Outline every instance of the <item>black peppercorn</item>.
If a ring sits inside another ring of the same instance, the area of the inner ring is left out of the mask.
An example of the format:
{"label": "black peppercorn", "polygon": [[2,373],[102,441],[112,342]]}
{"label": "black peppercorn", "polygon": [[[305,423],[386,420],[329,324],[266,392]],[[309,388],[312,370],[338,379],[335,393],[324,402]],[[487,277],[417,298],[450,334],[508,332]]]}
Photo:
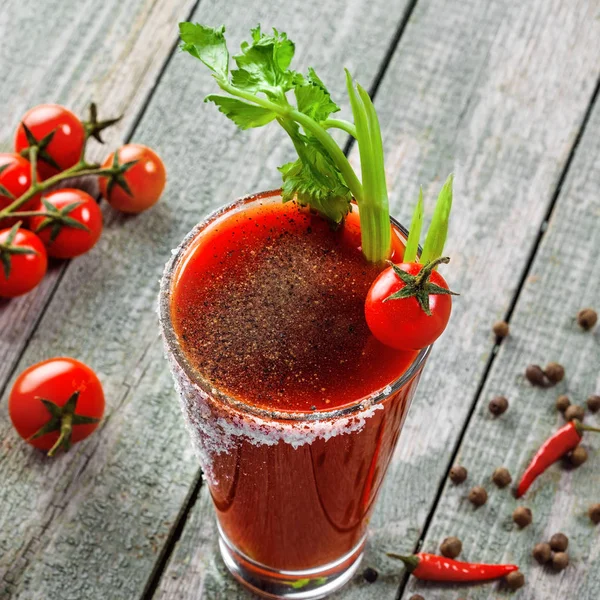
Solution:
{"label": "black peppercorn", "polygon": [[512,482],[512,478],[508,470],[503,467],[498,467],[494,472],[492,476],[492,481],[500,488],[504,488]]}
{"label": "black peppercorn", "polygon": [[563,366],[555,362],[550,362],[546,367],[544,371],[545,375],[551,383],[555,384],[563,380],[565,375],[565,370]]}
{"label": "black peppercorn", "polygon": [[598,318],[596,311],[590,308],[584,308],[579,311],[577,317],[577,321],[580,326],[585,330],[589,330],[594,327],[597,322]]}
{"label": "black peppercorn", "polygon": [[555,407],[556,405],[557,410],[564,413],[570,405],[570,400],[568,396],[566,395],[561,395],[557,398],[556,402]]}
{"label": "black peppercorn", "polygon": [[462,466],[453,466],[450,471],[449,476],[452,482],[458,485],[462,483],[466,480],[467,476],[467,470]]}
{"label": "black peppercorn", "polygon": [[552,550],[549,544],[544,542],[536,545],[533,550],[532,554],[535,560],[540,564],[546,564],[551,560],[552,556]]}
{"label": "black peppercorn", "polygon": [[538,365],[532,364],[526,367],[525,375],[528,380],[532,385],[544,387],[547,383],[546,377],[542,368]]}
{"label": "black peppercorn", "polygon": [[456,537],[449,537],[444,539],[440,546],[440,550],[442,555],[448,558],[454,559],[461,553],[462,549],[462,543],[460,539]]}
{"label": "black peppercorn", "polygon": [[532,512],[529,508],[520,506],[515,509],[513,513],[513,521],[522,529],[528,526],[532,521]]}
{"label": "black peppercorn", "polygon": [[488,496],[486,490],[480,486],[476,486],[470,490],[468,497],[469,500],[474,506],[479,507],[483,505],[487,502]]}
{"label": "black peppercorn", "polygon": [[506,397],[501,396],[497,396],[490,401],[488,406],[489,410],[494,416],[498,416],[502,414],[507,410],[508,406],[508,401]]}
{"label": "black peppercorn", "polygon": [[564,552],[568,547],[569,542],[568,538],[565,534],[561,533],[555,533],[551,538],[549,544],[552,550],[556,552]]}
{"label": "black peppercorn", "polygon": [[499,321],[493,324],[492,330],[494,334],[495,334],[497,338],[502,339],[509,335],[509,326],[507,322],[503,321]]}

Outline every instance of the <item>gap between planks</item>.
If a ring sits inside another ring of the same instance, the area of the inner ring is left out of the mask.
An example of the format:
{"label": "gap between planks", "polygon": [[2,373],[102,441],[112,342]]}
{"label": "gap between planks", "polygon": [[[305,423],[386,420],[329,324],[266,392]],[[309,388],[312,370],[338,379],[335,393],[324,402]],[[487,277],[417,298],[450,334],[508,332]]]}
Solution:
{"label": "gap between planks", "polygon": [[[542,222],[516,289],[505,316],[505,321],[509,323],[530,272],[541,243],[547,231],[547,225],[550,220],[556,206],[561,190],[570,168],[600,93],[600,77],[592,94],[580,126],[558,180],[546,213]],[[414,554],[418,552],[428,532],[442,496],[446,481],[458,454],[464,438],[475,411],[489,375],[496,359],[501,342],[496,341],[488,359],[469,410],[445,470],[445,475],[441,480],[431,508],[427,516],[420,536],[413,550]],[[397,595],[395,600],[401,600],[411,574],[407,571],[402,576]]]}
{"label": "gap between planks", "polygon": [[[202,485],[201,469],[188,499],[180,512],[176,524],[167,540],[142,596],[142,600],[151,600],[154,596],[166,567],[186,525],[199,496]],[[411,0],[407,6],[396,29],[393,37],[385,53],[378,70],[369,89],[369,95],[374,99],[390,64],[391,59],[395,52],[409,21],[418,0]],[[143,115],[150,100],[150,95],[139,113],[131,129],[130,137],[134,132]],[[348,136],[347,142],[344,146],[344,154],[348,156],[353,147],[355,140],[352,136]],[[161,71],[157,80],[157,84],[151,89],[153,94],[173,55],[170,54]],[[190,14],[188,20],[192,17],[194,10],[201,0],[197,0],[196,4]]]}

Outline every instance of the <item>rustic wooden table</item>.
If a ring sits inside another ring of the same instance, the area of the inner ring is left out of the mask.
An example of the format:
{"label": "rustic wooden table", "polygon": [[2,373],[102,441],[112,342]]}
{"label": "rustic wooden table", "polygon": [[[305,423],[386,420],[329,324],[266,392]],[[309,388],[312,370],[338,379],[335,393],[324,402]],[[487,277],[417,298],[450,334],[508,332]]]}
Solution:
{"label": "rustic wooden table", "polygon": [[[55,101],[80,111],[93,98],[107,117],[124,111],[125,117],[107,137],[109,147],[127,139],[151,145],[163,156],[169,172],[168,190],[156,208],[131,219],[103,206],[107,228],[96,249],[71,263],[55,264],[39,289],[25,297],[0,304],[0,483],[0,599],[248,599],[227,574],[216,550],[215,525],[208,494],[186,435],[158,335],[155,308],[159,276],[171,250],[205,213],[239,195],[278,186],[277,167],[292,151],[281,131],[242,133],[201,100],[212,87],[208,71],[176,51],[178,20],[226,24],[235,45],[256,22],[285,29],[297,45],[297,62],[303,68],[312,64],[341,100],[344,96],[343,64],[373,93],[382,123],[393,213],[406,222],[420,183],[431,198],[448,172],[455,172],[455,206],[449,248],[452,286],[461,292],[449,328],[434,350],[403,432],[373,519],[365,565],[378,569],[380,578],[370,585],[359,575],[336,598],[407,599],[417,591],[428,600],[502,598],[510,594],[497,584],[462,588],[417,584],[384,551],[435,550],[443,537],[457,534],[464,542],[463,559],[519,562],[528,582],[515,596],[524,599],[597,599],[600,595],[600,530],[587,519],[587,506],[600,500],[599,442],[589,440],[590,461],[576,471],[552,467],[522,503],[533,510],[534,524],[519,532],[510,519],[517,500],[490,484],[492,470],[502,464],[518,474],[540,442],[562,421],[552,407],[557,394],[567,392],[579,401],[600,389],[600,330],[583,334],[572,318],[581,306],[600,304],[600,4],[595,0],[304,0],[300,2],[225,0],[3,0],[0,11],[0,150],[10,152],[13,128],[25,109],[39,102]],[[19,441],[9,422],[5,398],[15,375],[29,364],[56,355],[70,355],[89,363],[101,376],[108,402],[108,417],[99,432],[66,455],[50,460]],[[571,537],[571,567],[557,575],[541,568],[530,558],[531,547],[560,529]],[[533,389],[522,377],[525,365],[554,360],[566,365],[567,379],[552,390]],[[509,412],[494,420],[486,408],[491,396],[501,393],[511,399]],[[513,334],[498,347],[489,331],[492,321],[509,318]],[[446,484],[448,469],[458,462],[469,467],[469,479],[463,487]],[[474,484],[487,486],[489,503],[475,511],[465,497]],[[100,159],[107,150],[95,146],[92,158]]]}

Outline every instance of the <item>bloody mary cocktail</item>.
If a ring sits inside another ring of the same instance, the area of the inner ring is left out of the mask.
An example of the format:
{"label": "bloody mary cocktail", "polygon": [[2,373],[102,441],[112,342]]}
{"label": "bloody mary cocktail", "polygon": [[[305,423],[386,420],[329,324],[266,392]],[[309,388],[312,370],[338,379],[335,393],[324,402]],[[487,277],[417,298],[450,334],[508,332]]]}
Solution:
{"label": "bloody mary cocktail", "polygon": [[[229,571],[248,588],[268,598],[322,599],[348,581],[360,563],[368,522],[430,346],[442,334],[450,316],[453,293],[437,269],[451,260],[443,254],[452,202],[452,176],[448,177],[439,194],[421,253],[419,244],[424,217],[424,197],[421,189],[408,234],[390,217],[381,128],[372,98],[346,71],[346,85],[353,122],[331,116],[341,110],[313,68],[303,73],[290,68],[296,46],[278,28],[267,34],[257,25],[235,55],[229,52],[223,27],[180,22],[181,48],[208,69],[221,93],[205,97],[242,130],[278,123],[288,135],[298,157],[280,166],[282,190],[245,198],[218,211],[193,230],[174,254],[161,283],[160,316],[167,352],[189,430],[203,468],[218,516],[220,552]],[[341,129],[355,139],[360,157],[361,179],[329,130]]]}
{"label": "bloody mary cocktail", "polygon": [[[356,206],[337,232],[318,216],[292,202],[283,204],[277,191],[240,200],[212,216],[190,233],[168,266],[161,289],[161,318],[170,362],[181,395],[183,411],[217,510],[223,557],[231,571],[255,592],[278,597],[318,597],[342,585],[354,572],[362,553],[368,521],[428,351],[400,351],[383,345],[371,335],[364,317],[364,298],[373,281],[385,266],[366,263],[360,251],[360,222]],[[392,260],[401,260],[405,237],[398,226],[393,226]]]}

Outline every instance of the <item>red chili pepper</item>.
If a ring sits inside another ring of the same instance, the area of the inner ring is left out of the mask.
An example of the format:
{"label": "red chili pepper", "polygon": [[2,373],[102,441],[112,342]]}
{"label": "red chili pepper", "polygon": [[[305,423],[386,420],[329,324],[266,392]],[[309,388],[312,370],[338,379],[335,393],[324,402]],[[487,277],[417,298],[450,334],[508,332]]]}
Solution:
{"label": "red chili pepper", "polygon": [[518,566],[510,564],[481,564],[456,561],[442,556],[426,553],[419,553],[415,555],[403,556],[388,552],[389,557],[403,561],[410,573],[419,579],[442,582],[471,582],[491,580],[503,577],[510,573],[518,570]]}
{"label": "red chili pepper", "polygon": [[572,450],[580,443],[584,431],[591,431],[600,432],[600,429],[590,427],[583,425],[579,420],[574,419],[561,428],[554,434],[544,442],[535,455],[524,473],[517,488],[516,497],[518,498],[524,495],[535,479],[551,465],[557,461],[563,456]]}

